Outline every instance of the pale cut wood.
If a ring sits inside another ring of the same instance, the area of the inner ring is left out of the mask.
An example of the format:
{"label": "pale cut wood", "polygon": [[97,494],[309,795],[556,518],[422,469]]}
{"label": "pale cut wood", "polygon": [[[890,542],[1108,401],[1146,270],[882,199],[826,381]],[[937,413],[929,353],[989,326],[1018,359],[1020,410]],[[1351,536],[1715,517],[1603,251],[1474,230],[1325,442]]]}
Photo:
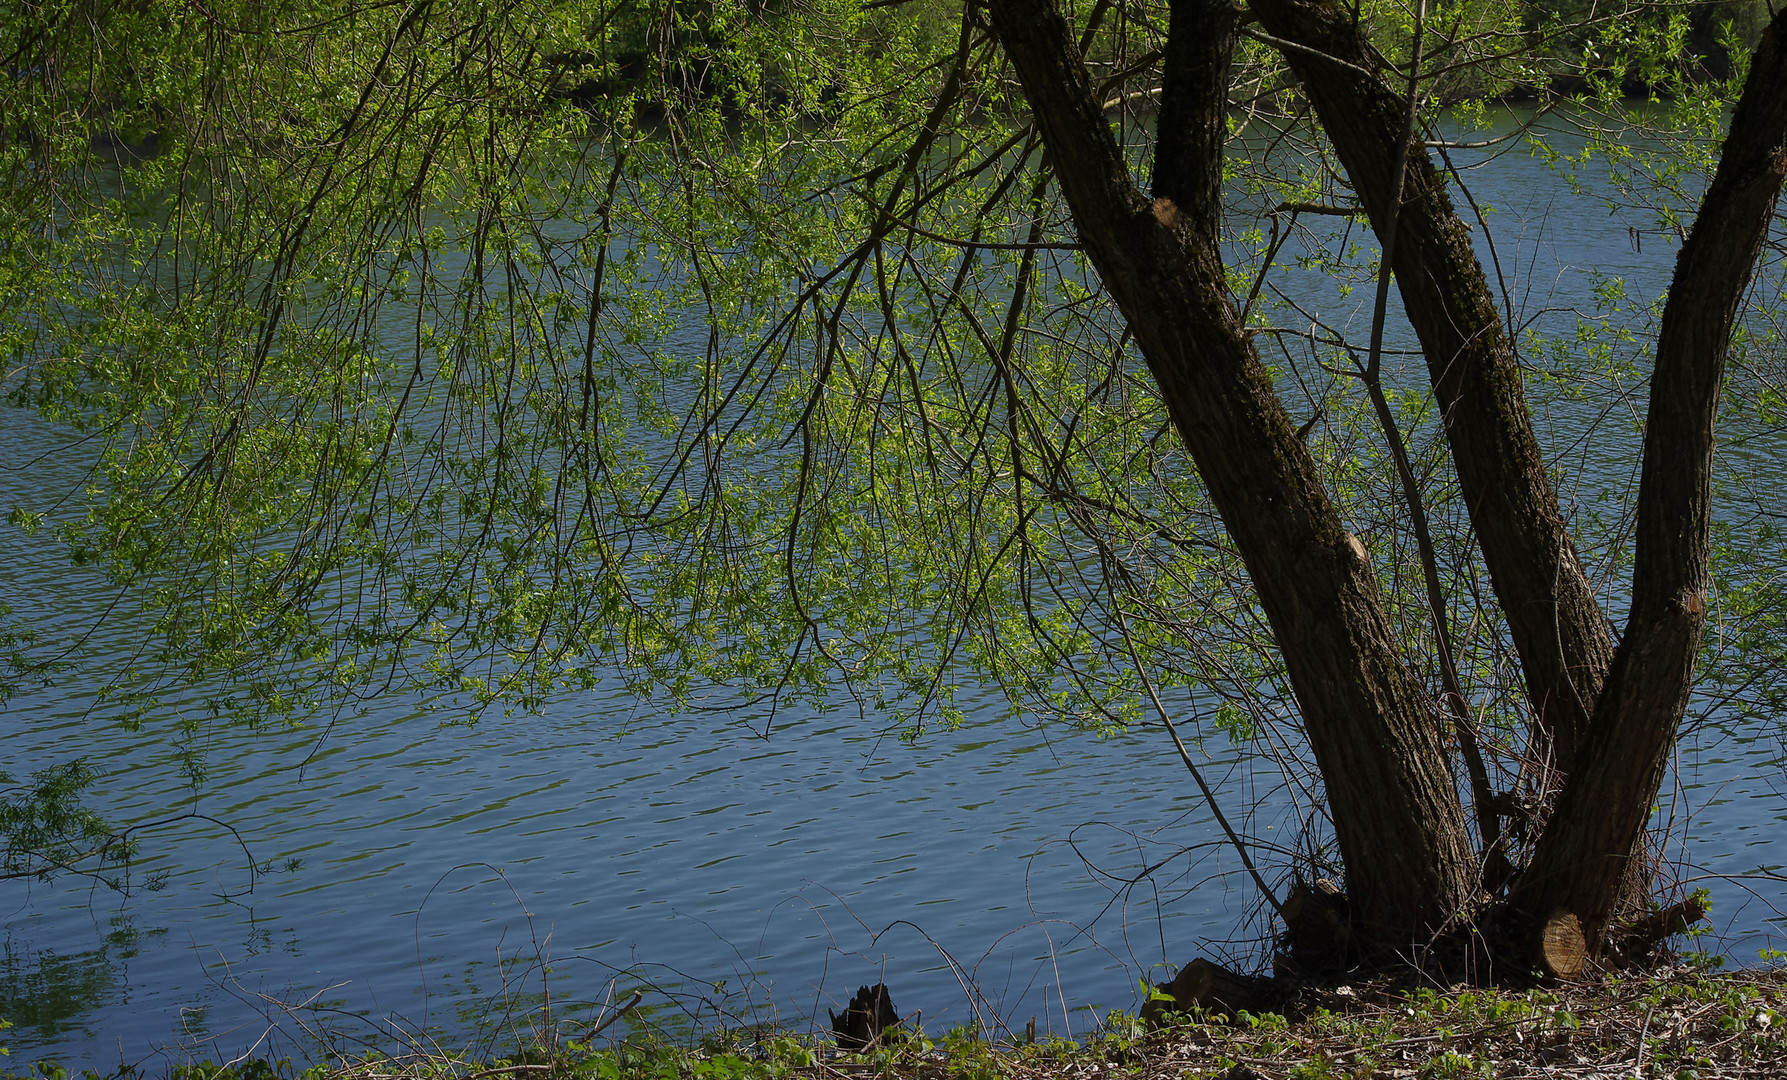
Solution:
{"label": "pale cut wood", "polygon": [[1587,958],[1586,938],[1580,922],[1574,913],[1561,910],[1552,914],[1545,922],[1539,935],[1536,960],[1541,970],[1548,978],[1559,981],[1570,982],[1580,979],[1586,966]]}

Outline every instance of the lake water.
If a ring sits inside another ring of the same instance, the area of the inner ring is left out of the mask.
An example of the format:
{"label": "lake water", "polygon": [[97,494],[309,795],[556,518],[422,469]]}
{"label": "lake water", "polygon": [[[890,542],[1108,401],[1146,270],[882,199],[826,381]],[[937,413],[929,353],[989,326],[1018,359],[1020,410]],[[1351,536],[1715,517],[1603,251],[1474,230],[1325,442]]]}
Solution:
{"label": "lake water", "polygon": [[[552,995],[568,1018],[618,980],[659,986],[682,1007],[722,1007],[732,1019],[764,1019],[771,1004],[798,1021],[866,981],[888,980],[899,1005],[945,1022],[986,1015],[1082,1030],[1089,1018],[1063,1012],[1132,1002],[1138,973],[1211,934],[1229,936],[1252,903],[1247,889],[1226,880],[1236,870],[1161,733],[1102,740],[989,721],[909,747],[856,715],[785,720],[768,739],[723,715],[668,715],[629,697],[592,697],[528,716],[450,727],[412,701],[325,734],[220,732],[208,747],[214,780],[196,808],[236,827],[255,861],[302,866],[255,877],[235,836],[205,822],[181,821],[147,836],[138,878],[166,872],[165,888],[127,900],[80,882],[10,887],[0,993],[15,1053],[102,1064],[137,1059],[155,1045],[243,1048],[273,1022],[296,1033],[278,1003],[308,1002],[465,1035],[492,998],[539,999],[548,960]],[[60,759],[74,748],[110,766],[99,804],[122,822],[167,818],[191,804],[164,732],[125,733],[89,712],[78,691],[20,696],[7,712],[9,769]],[[1211,767],[1240,805],[1269,782],[1219,759]],[[1133,891],[1088,869],[1124,877],[1198,843]],[[1269,838],[1279,828],[1266,803],[1249,825]]]}
{"label": "lake water", "polygon": [[[77,682],[17,696],[0,716],[4,767],[16,774],[79,754],[106,768],[96,805],[120,822],[179,819],[144,836],[137,883],[166,877],[132,898],[65,877],[54,884],[0,883],[0,1013],[15,1060],[106,1066],[184,1056],[303,1052],[316,1025],[346,1036],[438,1036],[447,1045],[502,1042],[542,1016],[587,1025],[598,1002],[644,988],[656,1020],[704,1025],[779,1021],[805,1029],[864,983],[887,982],[901,1011],[935,1028],[963,1021],[1082,1034],[1109,1008],[1136,1006],[1138,983],[1203,953],[1247,953],[1261,932],[1256,897],[1158,727],[1103,738],[1002,720],[997,702],[968,703],[970,722],[911,747],[851,707],[781,719],[768,739],[728,713],[673,712],[616,690],[553,703],[543,714],[449,724],[413,698],[331,725],[267,735],[228,729],[206,735],[212,781],[196,799],[184,784],[168,730],[120,728]],[[1777,727],[1707,725],[1690,734],[1665,809],[1676,816],[1690,863],[1684,874],[1715,895],[1713,948],[1748,961],[1784,946],[1779,884],[1723,877],[1787,865],[1787,776]],[[1585,266],[1653,296],[1674,263],[1654,225],[1575,198],[1521,151],[1474,180],[1478,197],[1498,209],[1498,240],[1529,304],[1586,307]],[[52,637],[89,622],[106,599],[103,582],[69,567],[51,543],[0,533],[0,595]],[[41,422],[8,412],[1,437],[0,503],[79,485],[80,449]],[[1296,832],[1277,772],[1211,739],[1201,750],[1236,826],[1265,841]],[[1751,444],[1757,470],[1780,471],[1787,449]]]}

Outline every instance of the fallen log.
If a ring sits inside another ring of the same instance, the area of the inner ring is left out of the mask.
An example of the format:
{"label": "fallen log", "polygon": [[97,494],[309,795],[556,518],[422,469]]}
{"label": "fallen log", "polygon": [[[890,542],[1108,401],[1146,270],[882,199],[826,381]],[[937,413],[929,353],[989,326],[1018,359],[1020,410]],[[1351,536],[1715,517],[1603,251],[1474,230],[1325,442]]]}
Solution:
{"label": "fallen log", "polygon": [[1640,917],[1618,928],[1610,935],[1609,958],[1618,966],[1645,964],[1653,959],[1658,949],[1667,938],[1687,932],[1707,915],[1706,901],[1702,895],[1696,895]]}
{"label": "fallen log", "polygon": [[1197,1008],[1209,1013],[1231,1017],[1242,1011],[1256,1014],[1275,1010],[1279,997],[1276,984],[1270,979],[1239,974],[1199,957],[1185,966],[1171,982],[1156,985],[1157,989],[1166,996],[1166,1000],[1157,997],[1143,1004],[1140,1016],[1144,1022],[1157,1026],[1169,1012],[1187,1013]]}

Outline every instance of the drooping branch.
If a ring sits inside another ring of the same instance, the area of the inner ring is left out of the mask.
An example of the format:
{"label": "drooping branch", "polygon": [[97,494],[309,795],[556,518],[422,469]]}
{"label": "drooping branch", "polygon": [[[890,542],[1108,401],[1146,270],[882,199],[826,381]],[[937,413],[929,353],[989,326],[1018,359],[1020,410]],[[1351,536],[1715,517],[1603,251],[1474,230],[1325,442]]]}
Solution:
{"label": "drooping branch", "polygon": [[[1170,198],[1147,199],[1137,189],[1100,107],[1066,21],[1054,5],[1033,0],[992,0],[993,26],[1016,69],[1087,253],[1125,316],[1168,410],[1247,566],[1282,651],[1324,779],[1362,935],[1383,944],[1403,944],[1452,920],[1474,896],[1474,867],[1461,805],[1447,766],[1433,704],[1402,660],[1363,545],[1346,531],[1239,318],[1215,241]],[[1208,159],[1176,171],[1207,175]],[[1220,154],[1220,142],[1204,141],[1205,155]]]}
{"label": "drooping branch", "polygon": [[1556,812],[1515,895],[1530,910],[1564,909],[1580,916],[1592,941],[1601,934],[1665,769],[1685,709],[1706,620],[1710,554],[1711,479],[1716,412],[1738,306],[1770,226],[1787,168],[1787,21],[1786,10],[1764,32],[1730,125],[1717,171],[1677,261],[1660,330],[1650,394],[1639,495],[1631,610],[1613,667],[1587,739],[1582,767],[1567,781]]}

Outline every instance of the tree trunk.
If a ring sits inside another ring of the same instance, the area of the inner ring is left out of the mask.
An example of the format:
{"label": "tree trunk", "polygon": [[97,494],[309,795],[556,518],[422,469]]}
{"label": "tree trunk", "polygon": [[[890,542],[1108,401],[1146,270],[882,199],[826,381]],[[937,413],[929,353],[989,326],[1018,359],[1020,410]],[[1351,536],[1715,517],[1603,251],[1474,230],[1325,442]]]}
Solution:
{"label": "tree trunk", "polygon": [[[1205,205],[1181,208],[1170,198],[1147,199],[1136,187],[1099,106],[1067,23],[1052,2],[991,0],[993,25],[1016,69],[1087,253],[1128,321],[1174,423],[1246,565],[1283,655],[1324,780],[1347,876],[1350,903],[1364,940],[1389,948],[1424,940],[1474,902],[1476,870],[1462,808],[1444,753],[1439,712],[1400,655],[1362,543],[1345,530],[1237,315]],[[1226,95],[1198,91],[1210,80],[1190,80],[1172,128],[1204,157],[1189,168],[1208,176],[1208,156],[1221,150],[1194,133],[1222,130],[1208,115],[1226,108]],[[1173,32],[1218,15],[1211,5],[1174,6]]]}
{"label": "tree trunk", "polygon": [[1716,409],[1737,308],[1768,230],[1787,167],[1787,11],[1782,11],[1763,34],[1725,142],[1721,162],[1678,259],[1662,321],[1651,387],[1639,494],[1631,611],[1610,675],[1585,743],[1582,766],[1566,781],[1558,806],[1512,899],[1525,910],[1566,909],[1581,918],[1592,948],[1599,941],[1616,901],[1630,850],[1640,840],[1680,726],[1705,625],[1710,551],[1711,476]]}
{"label": "tree trunk", "polygon": [[1172,201],[1200,233],[1200,239],[1216,243],[1221,220],[1223,148],[1227,137],[1227,101],[1238,14],[1229,0],[1170,0],[1169,28],[1163,63],[1163,83],[1159,108],[1152,186],[1152,196]]}
{"label": "tree trunk", "polygon": [[[1531,705],[1532,752],[1550,762],[1558,777],[1571,772],[1614,652],[1605,619],[1571,542],[1530,421],[1519,364],[1464,222],[1457,216],[1429,154],[1419,146],[1410,149],[1396,225],[1393,268],[1407,316],[1420,341],[1470,517],[1523,670]],[[1374,73],[1380,62],[1362,39],[1353,11],[1330,0],[1255,0],[1250,7],[1270,34],[1296,45],[1281,51],[1298,77],[1376,230],[1382,235],[1392,211],[1394,172],[1403,137],[1408,101]]]}

